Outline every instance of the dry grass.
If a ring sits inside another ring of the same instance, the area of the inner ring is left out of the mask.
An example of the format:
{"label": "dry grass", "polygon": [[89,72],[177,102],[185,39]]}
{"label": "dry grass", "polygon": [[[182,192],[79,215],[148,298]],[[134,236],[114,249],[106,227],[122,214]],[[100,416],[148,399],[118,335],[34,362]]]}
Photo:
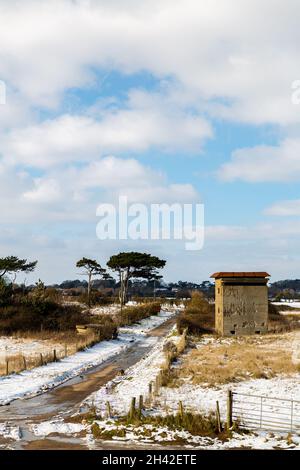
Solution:
{"label": "dry grass", "polygon": [[200,384],[208,386],[216,386],[221,384],[235,382],[251,378],[271,378],[280,374],[290,374],[299,372],[299,365],[292,362],[292,352],[286,348],[286,341],[282,340],[276,336],[266,336],[258,339],[249,337],[241,338],[234,340],[227,341],[217,340],[210,344],[201,345],[199,349],[192,349],[183,357],[180,366],[172,369],[169,380],[169,385],[178,386],[188,379],[194,384]]}
{"label": "dry grass", "polygon": [[6,358],[0,358],[0,376],[14,373],[18,373],[24,370],[28,370],[54,361],[55,359],[60,360],[96,343],[99,339],[96,333],[92,332],[85,335],[79,335],[73,332],[62,332],[44,331],[42,332],[24,332],[20,335],[13,335],[17,338],[25,338],[33,340],[38,340],[45,341],[45,347],[42,353],[26,354],[18,353],[20,354],[7,355]]}

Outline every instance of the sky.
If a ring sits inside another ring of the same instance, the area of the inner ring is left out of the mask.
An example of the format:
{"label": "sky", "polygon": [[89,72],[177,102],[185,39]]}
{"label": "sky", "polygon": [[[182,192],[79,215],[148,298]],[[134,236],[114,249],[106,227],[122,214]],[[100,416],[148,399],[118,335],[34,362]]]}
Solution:
{"label": "sky", "polygon": [[[300,86],[299,23],[300,5],[298,0],[158,0],[37,0],[0,0],[0,83],[5,84],[6,100],[0,104],[0,256],[16,255],[31,260],[39,260],[34,275],[21,274],[17,280],[31,282],[40,278],[48,284],[80,277],[75,265],[82,256],[91,257],[104,265],[112,254],[130,250],[148,252],[167,260],[164,276],[166,281],[188,280],[198,282],[205,280],[215,271],[268,271],[274,280],[300,277],[300,133],[300,103],[294,96]],[[120,195],[126,195],[131,203],[203,203],[205,208],[205,236],[203,249],[188,252],[182,240],[99,240],[96,235],[98,204],[115,203]]]}

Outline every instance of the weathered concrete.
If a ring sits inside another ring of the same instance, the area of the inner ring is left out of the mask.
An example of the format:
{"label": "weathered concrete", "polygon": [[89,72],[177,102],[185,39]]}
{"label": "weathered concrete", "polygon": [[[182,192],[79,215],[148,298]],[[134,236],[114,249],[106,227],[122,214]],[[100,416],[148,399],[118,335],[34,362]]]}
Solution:
{"label": "weathered concrete", "polygon": [[216,273],[211,276],[215,278],[215,328],[218,333],[225,336],[240,335],[262,334],[267,332],[268,326],[268,302],[267,273]]}

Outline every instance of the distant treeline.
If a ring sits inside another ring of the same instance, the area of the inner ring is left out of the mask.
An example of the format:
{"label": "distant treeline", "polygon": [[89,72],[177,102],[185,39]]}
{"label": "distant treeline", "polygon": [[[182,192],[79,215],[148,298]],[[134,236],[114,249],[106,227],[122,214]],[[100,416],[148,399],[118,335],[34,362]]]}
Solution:
{"label": "distant treeline", "polygon": [[[214,297],[214,284],[209,281],[205,281],[198,284],[193,282],[184,281],[180,281],[177,283],[167,283],[162,280],[149,281],[145,280],[133,280],[129,282],[129,292],[130,296],[153,296],[154,292],[160,297],[184,297],[188,298],[194,290],[195,291],[203,292],[208,297]],[[68,280],[61,282],[63,283],[49,286],[58,289],[66,290],[79,289],[86,289],[88,284],[86,280]],[[92,281],[92,288],[100,290],[105,289],[110,289],[113,291],[119,289],[120,285],[118,281],[112,278],[107,280],[101,279],[96,279]]]}
{"label": "distant treeline", "polygon": [[300,296],[300,279],[296,279],[294,280],[282,280],[272,283],[269,288],[269,296],[273,297],[292,298],[295,296],[298,297]]}

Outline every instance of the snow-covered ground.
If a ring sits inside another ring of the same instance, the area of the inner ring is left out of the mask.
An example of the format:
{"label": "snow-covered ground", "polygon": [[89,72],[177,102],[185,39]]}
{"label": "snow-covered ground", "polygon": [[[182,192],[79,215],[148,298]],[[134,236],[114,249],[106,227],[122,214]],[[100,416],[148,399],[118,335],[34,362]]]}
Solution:
{"label": "snow-covered ground", "polygon": [[57,354],[64,352],[64,346],[60,344],[54,342],[50,340],[31,340],[26,338],[4,337],[0,337],[0,362],[3,362],[6,358],[10,356],[21,355],[28,357],[35,356],[41,353],[45,354],[54,352],[52,351],[56,348]]}
{"label": "snow-covered ground", "polygon": [[[284,375],[269,379],[251,379],[239,382],[226,384],[215,387],[208,387],[186,383],[176,388],[162,387],[159,396],[152,401],[151,410],[146,413],[163,414],[177,412],[179,400],[183,403],[185,409],[198,413],[208,414],[216,409],[216,400],[219,403],[222,421],[226,419],[226,410],[227,392],[230,388],[234,392],[238,393],[286,399],[300,400],[300,374]],[[104,415],[107,401],[109,401],[112,409],[116,414],[124,414],[128,411],[130,402],[132,397],[147,396],[148,392],[148,385],[158,374],[164,360],[163,345],[166,340],[162,339],[142,360],[126,371],[125,375],[114,380],[91,395],[84,403],[96,407],[100,414]],[[216,439],[188,436],[183,431],[180,433],[160,428],[152,430],[148,442],[159,441],[169,441],[187,437],[190,444],[212,449],[246,447],[261,449],[266,448],[300,448],[300,437],[293,434],[292,442],[286,439],[287,433],[270,433],[261,430],[247,435],[235,434],[233,439],[225,443]],[[126,426],[125,440],[132,440],[146,442],[143,438],[141,430]],[[221,341],[231,343],[231,339],[224,338],[218,339],[205,335],[197,347],[201,349],[201,344],[213,344]],[[115,425],[111,422],[102,421],[97,424],[105,430],[113,429]],[[271,411],[275,415],[282,413],[279,402],[273,402]],[[299,338],[298,331],[284,335],[283,341]],[[296,412],[300,411],[298,404],[294,403],[294,407],[298,407]]]}
{"label": "snow-covered ground", "polygon": [[[160,407],[170,410],[177,410],[179,401],[183,402],[186,407],[194,411],[207,412],[215,410],[216,401],[219,401],[223,418],[225,418],[227,393],[229,389],[237,393],[243,393],[300,400],[300,374],[295,374],[288,376],[284,375],[269,379],[252,379],[223,385],[213,388],[187,383],[179,387],[174,388],[162,387],[159,399]],[[177,338],[171,331],[169,338],[161,339],[149,353],[139,362],[127,370],[124,376],[114,379],[89,397],[85,402],[95,405],[102,413],[105,409],[105,404],[108,400],[114,410],[121,413],[127,411],[132,397],[147,396],[149,383],[155,379],[165,359],[163,351],[163,344],[171,338]],[[282,335],[281,341],[290,349],[295,362],[299,363],[300,332],[296,331]],[[230,338],[216,338],[208,335],[203,337],[197,345],[197,349],[206,344],[231,344],[234,340]]]}
{"label": "snow-covered ground", "polygon": [[7,422],[5,423],[0,423],[0,436],[5,438],[7,439],[20,440],[22,436],[21,437],[21,432],[19,426],[13,425]]}
{"label": "snow-covered ground", "polygon": [[47,421],[37,424],[31,424],[31,431],[37,436],[47,436],[54,433],[57,434],[61,434],[70,435],[79,433],[87,428],[84,424],[78,423],[67,423],[60,419],[55,420]]}
{"label": "snow-covered ground", "polygon": [[96,307],[92,308],[90,311],[92,315],[108,315],[112,317],[116,316],[120,311],[120,305],[118,304],[114,304],[112,305]]}
{"label": "snow-covered ground", "polygon": [[[111,437],[114,442],[129,442],[133,444],[151,444],[156,443],[171,444],[175,442],[181,441],[185,448],[215,450],[245,448],[254,449],[300,449],[300,437],[296,436],[288,437],[287,434],[275,434],[262,431],[258,433],[244,434],[233,433],[233,438],[224,442],[217,438],[195,436],[184,430],[170,430],[169,428],[161,426],[145,425],[137,426],[116,424],[111,420],[96,421],[101,431],[109,432],[117,430],[119,435],[123,431],[122,437],[118,436]],[[93,437],[89,424],[85,423],[67,423],[60,419],[47,421],[40,424],[35,424],[31,426],[31,430],[36,436],[41,437],[57,434],[81,436],[82,441],[92,449],[97,447],[97,444]]]}
{"label": "snow-covered ground", "polygon": [[[282,301],[283,302],[272,302],[273,305],[278,306],[286,306],[291,307],[291,308],[300,310],[300,302],[294,301],[290,302],[286,302]],[[291,313],[295,314],[294,313],[293,311],[283,311],[286,314]]]}
{"label": "snow-covered ground", "polygon": [[152,316],[143,320],[138,324],[133,325],[120,332],[118,340],[103,341],[92,347],[65,358],[58,362],[49,364],[30,370],[4,377],[0,377],[0,405],[7,404],[18,398],[33,396],[46,391],[61,384],[73,377],[80,375],[82,372],[100,364],[130,347],[133,342],[144,341],[148,341],[145,337],[147,332],[163,323],[175,313],[173,312],[161,312],[156,316]]}
{"label": "snow-covered ground", "polygon": [[[94,315],[108,315],[112,317],[117,315],[120,311],[120,305],[118,304],[114,304],[106,306],[95,307],[91,309],[91,313]],[[169,312],[181,310],[185,307],[182,303],[178,306],[175,306],[177,305],[172,306],[167,303],[163,304],[162,303],[161,310],[164,311],[169,311]],[[131,306],[138,306],[138,303],[134,301],[131,301],[127,302],[126,306],[130,307]]]}
{"label": "snow-covered ground", "polygon": [[172,338],[172,331],[168,337],[157,340],[157,344],[152,349],[143,359],[133,366],[127,369],[125,375],[114,379],[101,388],[86,399],[83,405],[88,405],[95,406],[99,410],[100,414],[104,412],[106,408],[106,402],[109,401],[113,411],[123,414],[128,411],[130,402],[132,397],[136,397],[138,400],[139,395],[147,396],[148,392],[149,383],[155,379],[166,359],[163,352],[163,346],[165,342]]}

